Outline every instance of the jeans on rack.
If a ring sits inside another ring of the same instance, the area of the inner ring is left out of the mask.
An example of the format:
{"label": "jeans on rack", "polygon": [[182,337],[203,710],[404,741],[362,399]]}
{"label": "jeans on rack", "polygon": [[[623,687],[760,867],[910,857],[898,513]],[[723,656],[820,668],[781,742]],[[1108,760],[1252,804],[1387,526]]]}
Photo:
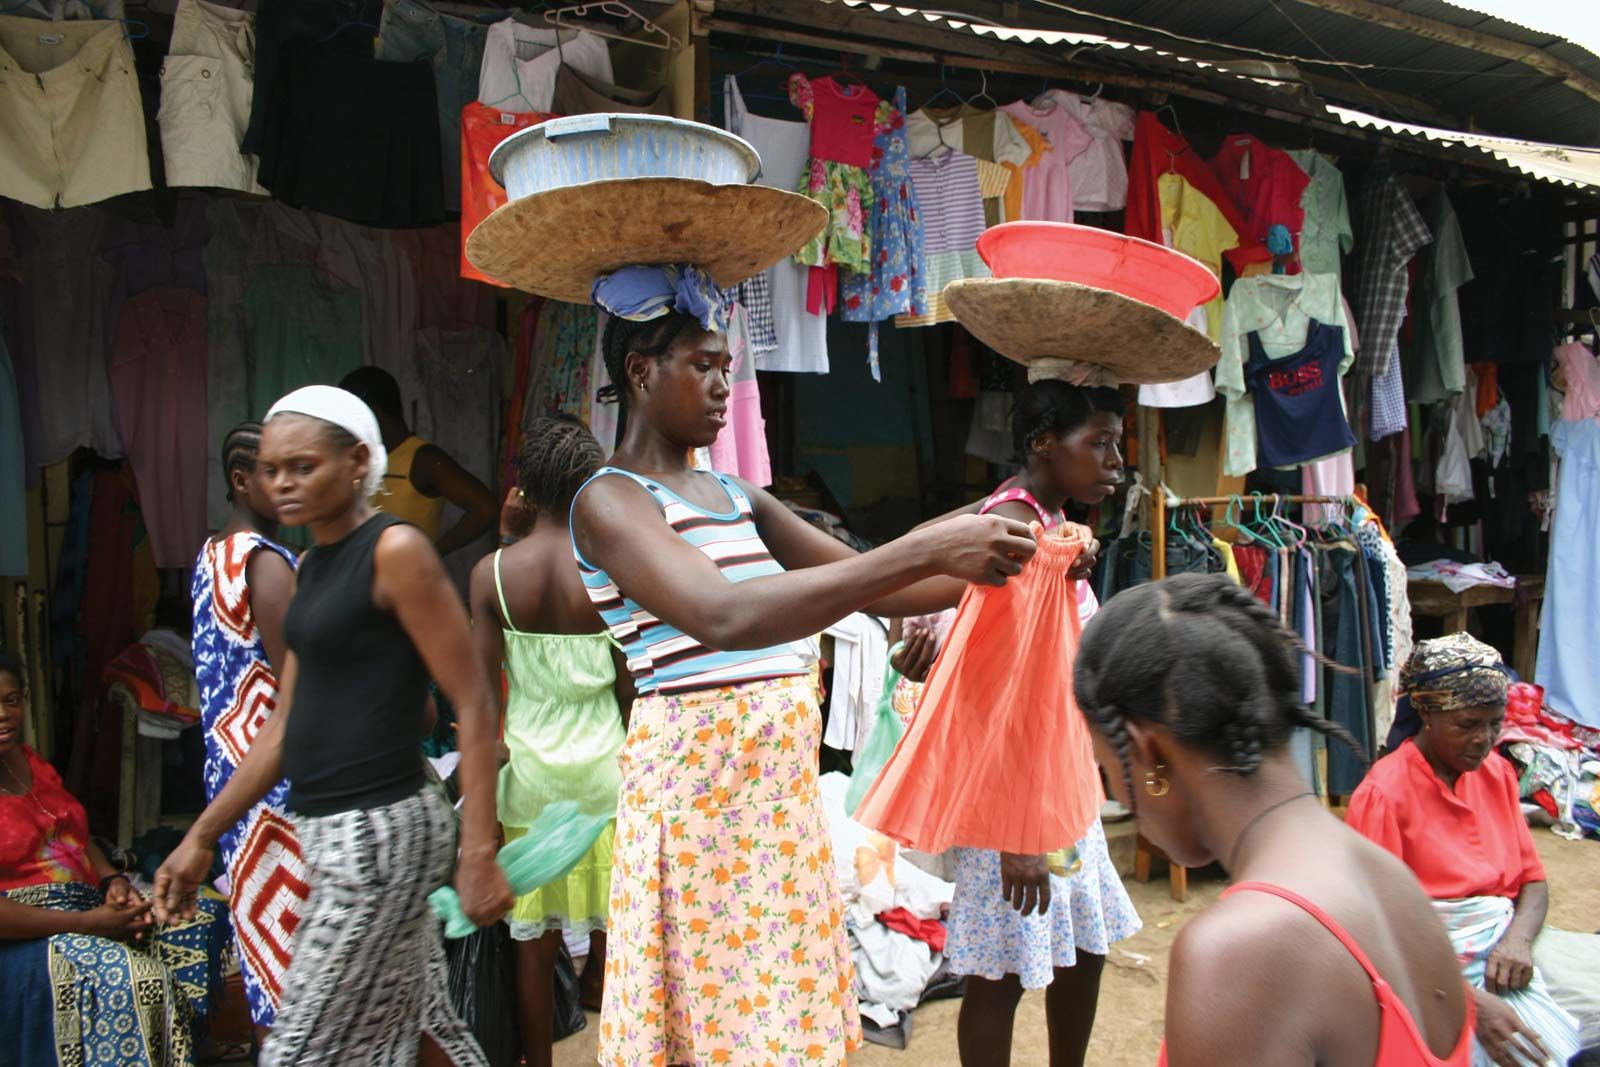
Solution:
{"label": "jeans on rack", "polygon": [[[1318,549],[1318,569],[1324,624],[1323,654],[1342,667],[1353,668],[1354,672],[1324,668],[1324,687],[1327,694],[1326,716],[1349,732],[1366,754],[1372,752],[1368,691],[1369,674],[1362,625],[1364,591],[1360,586],[1362,575],[1357,569],[1355,548],[1332,546]],[[1345,797],[1354,791],[1366,772],[1362,761],[1342,743],[1329,746],[1328,792]]]}
{"label": "jeans on rack", "polygon": [[391,62],[429,61],[434,73],[443,157],[445,202],[452,215],[460,210],[461,180],[461,147],[460,118],[463,107],[477,99],[480,73],[488,27],[506,14],[490,12],[483,21],[441,14],[421,0],[390,0],[384,5],[379,34],[377,58]]}

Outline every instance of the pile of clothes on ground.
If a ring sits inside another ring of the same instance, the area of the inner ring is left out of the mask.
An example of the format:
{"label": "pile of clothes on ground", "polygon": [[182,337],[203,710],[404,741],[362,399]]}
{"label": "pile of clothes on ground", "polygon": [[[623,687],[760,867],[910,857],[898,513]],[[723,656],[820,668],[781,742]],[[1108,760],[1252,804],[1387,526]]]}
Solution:
{"label": "pile of clothes on ground", "polygon": [[1553,831],[1574,841],[1584,836],[1600,840],[1600,735],[1600,731],[1575,722],[1544,706],[1542,689],[1524,682],[1513,685],[1508,696],[1506,725],[1500,741],[1501,749],[1520,771],[1521,795],[1525,803],[1537,805],[1553,822]]}
{"label": "pile of clothes on ground", "polygon": [[912,1032],[911,1010],[924,1002],[962,995],[962,980],[948,973],[943,953],[946,939],[945,916],[953,896],[954,883],[932,872],[943,870],[941,858],[921,856],[899,849],[892,841],[852,820],[844,811],[849,776],[832,772],[820,778],[820,788],[829,827],[856,971],[856,987],[865,1035],[870,1042],[905,1049]]}

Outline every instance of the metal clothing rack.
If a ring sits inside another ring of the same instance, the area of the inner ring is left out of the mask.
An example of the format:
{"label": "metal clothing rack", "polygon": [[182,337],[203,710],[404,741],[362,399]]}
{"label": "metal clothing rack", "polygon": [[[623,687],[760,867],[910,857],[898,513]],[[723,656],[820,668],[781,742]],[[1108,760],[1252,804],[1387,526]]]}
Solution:
{"label": "metal clothing rack", "polygon": [[[1191,507],[1214,507],[1233,503],[1276,506],[1280,504],[1312,504],[1341,505],[1352,509],[1361,500],[1353,495],[1342,496],[1265,494],[1241,494],[1214,497],[1170,498],[1165,486],[1158,486],[1152,494],[1152,581],[1166,577],[1166,529],[1168,511]],[[1134,876],[1136,881],[1147,882],[1150,878],[1153,861],[1160,858],[1168,863],[1169,891],[1173,899],[1179,902],[1186,901],[1189,869],[1174,862],[1142,835],[1137,834]]]}
{"label": "metal clothing rack", "polygon": [[1152,494],[1152,579],[1159,580],[1166,576],[1166,556],[1165,531],[1168,511],[1200,506],[1212,507],[1236,503],[1257,505],[1300,504],[1317,504],[1340,505],[1350,508],[1362,502],[1354,495],[1338,496],[1309,495],[1254,494],[1213,497],[1175,498],[1169,501],[1164,485]]}

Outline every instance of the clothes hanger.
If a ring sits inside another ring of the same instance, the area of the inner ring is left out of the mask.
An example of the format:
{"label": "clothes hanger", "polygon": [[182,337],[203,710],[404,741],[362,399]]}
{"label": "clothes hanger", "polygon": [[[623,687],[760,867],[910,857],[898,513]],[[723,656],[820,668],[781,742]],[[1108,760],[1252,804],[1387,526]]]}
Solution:
{"label": "clothes hanger", "polygon": [[991,110],[1000,108],[998,102],[987,91],[987,72],[980,70],[981,84],[979,93],[970,98],[967,102],[975,106],[982,100],[987,100]]}
{"label": "clothes hanger", "polygon": [[752,65],[735,75],[736,78],[742,78],[765,66],[774,65],[798,72],[798,67],[784,57],[784,46],[781,42],[776,45],[774,52],[770,55],[761,57]]}
{"label": "clothes hanger", "polygon": [[[927,115],[935,129],[938,140],[929,150],[917,158],[928,159],[940,153],[941,149],[945,152],[951,152],[955,149],[945,140],[944,133],[945,127],[961,120],[959,115],[949,122],[941,122],[932,115]],[[967,101],[950,87],[947,78],[947,67],[941,63],[940,74],[942,87],[923,103],[921,110],[926,114],[929,107],[947,93],[955,100],[958,108]]]}
{"label": "clothes hanger", "polygon": [[1287,514],[1283,513],[1284,499],[1281,494],[1275,501],[1272,514],[1273,521],[1279,525],[1279,529],[1287,532],[1292,542],[1289,547],[1297,549],[1306,543],[1309,539],[1309,532],[1305,527],[1294,522]]}
{"label": "clothes hanger", "polygon": [[329,34],[316,43],[323,44],[329,43],[346,30],[353,28],[363,28],[369,30],[376,36],[380,31],[380,27],[367,22],[358,20],[351,20],[337,25]]}
{"label": "clothes hanger", "polygon": [[[545,11],[543,20],[556,26],[558,30],[563,29],[586,32],[612,40],[642,45],[671,52],[679,50],[682,46],[672,34],[622,0],[595,0],[573,6]],[[564,16],[571,18],[583,18],[594,12],[621,19],[637,19],[641,24],[641,31],[649,36],[645,38],[629,35],[617,29],[587,23],[579,24],[564,20]]]}

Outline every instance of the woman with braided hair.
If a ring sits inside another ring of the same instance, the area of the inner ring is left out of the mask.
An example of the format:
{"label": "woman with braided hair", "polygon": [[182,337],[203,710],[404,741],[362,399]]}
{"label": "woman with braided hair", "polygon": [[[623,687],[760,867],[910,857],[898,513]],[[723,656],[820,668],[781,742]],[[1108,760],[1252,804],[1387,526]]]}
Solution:
{"label": "woman with braided hair", "polygon": [[[567,520],[574,494],[603,464],[602,448],[586,427],[571,417],[545,417],[530,425],[517,458],[517,495],[530,525],[524,537],[481,561],[472,572],[470,587],[474,640],[490,678],[499,678],[503,665],[509,686],[502,706],[503,737],[510,758],[499,774],[498,811],[507,843],[524,835],[547,805],[560,800],[575,800],[586,814],[614,812],[620,781],[616,760],[624,738],[623,714],[634,694],[627,671],[573,564]],[[552,1062],[555,965],[565,933],[587,935],[591,947],[581,982],[584,1003],[598,1009],[606,956],[606,921],[612,874],[613,827],[608,824],[587,854],[564,878],[519,898],[508,919],[517,948],[517,993],[524,1054],[532,1067]]]}
{"label": "woman with braided hair", "polygon": [[[690,452],[713,443],[725,424],[731,357],[718,320],[718,297],[694,270],[639,267],[596,282],[595,299],[614,313],[604,335],[605,360],[626,416],[617,453],[576,495],[571,520],[573,546],[589,595],[625,652],[638,692],[622,752],[600,1057],[603,1064],[841,1063],[860,1040],[848,940],[816,777],[821,718],[805,662],[792,646],[857,610],[892,616],[923,614],[955,604],[970,581],[998,585],[1019,572],[1038,547],[1026,525],[994,516],[957,517],[861,555],[806,523],[764,491],[730,476],[692,470]],[[635,284],[645,293],[608,292]]]}
{"label": "woman with braided hair", "polygon": [[1220,860],[1235,883],[1217,904],[1187,922],[1172,948],[1162,1062],[1180,1065],[1259,1064],[1332,1067],[1467,1066],[1472,1053],[1473,1007],[1448,940],[1425,894],[1403,864],[1344,825],[1314,800],[1287,750],[1292,730],[1303,726],[1350,743],[1344,730],[1312,714],[1302,702],[1298,659],[1304,649],[1263,604],[1225,575],[1184,575],[1126,590],[1102,609],[1086,629],[1075,667],[1076,696],[1120,799],[1134,811],[1140,830],[1176,862],[1193,867]]}

